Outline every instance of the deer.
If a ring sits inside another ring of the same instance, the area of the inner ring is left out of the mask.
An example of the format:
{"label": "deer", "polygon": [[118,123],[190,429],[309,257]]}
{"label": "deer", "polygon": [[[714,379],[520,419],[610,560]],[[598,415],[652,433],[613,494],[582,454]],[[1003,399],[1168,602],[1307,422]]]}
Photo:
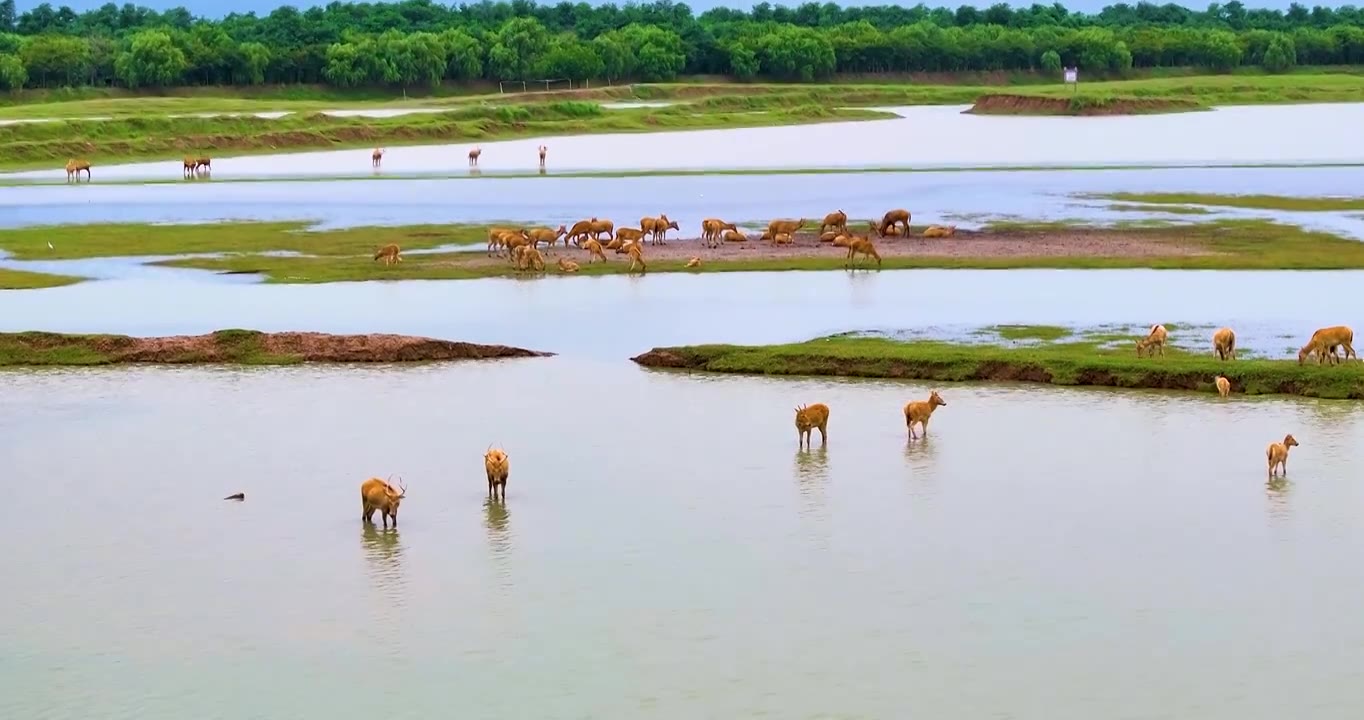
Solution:
{"label": "deer", "polygon": [[856,256],[860,254],[866,259],[875,258],[879,269],[882,264],[882,260],[874,245],[870,239],[866,237],[853,237],[848,239],[847,244],[847,254],[845,264],[845,268],[856,266]]}
{"label": "deer", "polygon": [[88,160],[82,159],[70,158],[65,166],[68,183],[74,178],[75,182],[80,183],[80,172],[85,170],[87,181],[90,181],[90,173],[91,165]]}
{"label": "deer", "polygon": [[498,499],[500,488],[500,499],[505,503],[505,493],[506,483],[509,476],[509,459],[507,455],[502,449],[490,447],[485,453],[484,458],[489,497],[494,500]]}
{"label": "deer", "polygon": [[1215,355],[1219,360],[1235,360],[1235,335],[1233,330],[1229,327],[1222,327],[1213,334],[1213,347]]}
{"label": "deer", "polygon": [[650,235],[653,244],[665,244],[667,229],[679,230],[679,224],[675,221],[669,220],[666,214],[661,214],[658,218],[648,217],[641,218],[640,224],[643,231]]}
{"label": "deer", "polygon": [[827,405],[820,403],[812,405],[796,407],[795,425],[798,430],[798,447],[809,449],[813,429],[818,429],[821,434],[821,444],[825,445],[827,441],[827,424],[829,417],[829,409]]}
{"label": "deer", "polygon": [[542,170],[545,168],[546,164],[547,147],[543,144],[538,147],[539,166]]}
{"label": "deer", "polygon": [[1146,356],[1154,357],[1155,350],[1158,350],[1161,356],[1165,356],[1165,348],[1168,337],[1168,333],[1166,329],[1163,325],[1157,324],[1151,327],[1146,337],[1136,341],[1136,347],[1137,357],[1143,357],[1144,352]]}
{"label": "deer", "polygon": [[1345,358],[1357,357],[1352,346],[1353,332],[1350,327],[1342,325],[1322,328],[1314,332],[1307,344],[1302,347],[1298,354],[1298,361],[1300,365],[1304,363],[1305,357],[1316,353],[1319,365],[1326,360],[1328,354],[1333,362],[1339,362],[1340,358],[1336,353],[1336,348],[1344,346]]}
{"label": "deer", "polygon": [[908,237],[909,231],[909,225],[911,214],[906,209],[895,209],[887,212],[883,217],[878,227],[878,232],[879,236],[884,237],[891,233],[891,229],[901,224],[903,230],[899,233]]}
{"label": "deer", "polygon": [[387,482],[376,477],[372,477],[361,484],[362,509],[362,522],[372,525],[372,517],[376,509],[382,512],[383,528],[388,529],[388,520],[392,518],[393,528],[397,528],[398,512],[401,501],[405,498],[406,488],[399,477],[399,488],[395,488]]}
{"label": "deer", "polygon": [[825,216],[821,224],[819,231],[821,234],[825,233],[826,229],[834,231],[846,231],[847,216],[845,212],[841,209]]}
{"label": "deer", "polygon": [[1300,445],[1291,434],[1287,434],[1282,442],[1269,443],[1266,451],[1268,466],[1269,478],[1273,477],[1276,466],[1280,467],[1282,476],[1286,476],[1286,463],[1288,456],[1289,448]]}
{"label": "deer", "polygon": [[388,266],[402,261],[400,254],[400,248],[398,244],[390,243],[379,248],[373,257],[376,262],[382,258],[385,266]]}
{"label": "deer", "polygon": [[372,168],[379,168],[385,151],[383,148],[375,148],[372,152]]}
{"label": "deer", "polygon": [[904,414],[910,440],[915,439],[914,427],[915,423],[920,424],[923,438],[927,437],[927,427],[935,408],[948,405],[934,389],[926,401],[911,401],[904,406]]}
{"label": "deer", "polygon": [[481,147],[475,147],[468,152],[468,159],[470,167],[477,167],[481,153]]}

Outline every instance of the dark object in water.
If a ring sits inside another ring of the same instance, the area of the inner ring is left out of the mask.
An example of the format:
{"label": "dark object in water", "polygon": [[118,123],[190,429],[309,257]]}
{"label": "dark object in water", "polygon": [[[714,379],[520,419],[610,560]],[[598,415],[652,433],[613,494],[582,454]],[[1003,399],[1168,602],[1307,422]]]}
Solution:
{"label": "dark object in water", "polygon": [[231,500],[244,501],[245,497],[244,493],[235,493],[237,494],[230,495],[224,498],[224,500]]}

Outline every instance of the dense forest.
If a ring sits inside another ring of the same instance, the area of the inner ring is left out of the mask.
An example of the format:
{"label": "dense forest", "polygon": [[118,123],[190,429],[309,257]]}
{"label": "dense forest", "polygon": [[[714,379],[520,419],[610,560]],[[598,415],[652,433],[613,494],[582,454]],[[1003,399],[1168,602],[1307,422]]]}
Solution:
{"label": "dense forest", "polygon": [[1025,70],[1058,72],[1063,65],[1114,76],[1134,68],[1191,66],[1221,71],[1252,64],[1276,73],[1298,65],[1364,64],[1364,11],[1349,5],[1339,8],[1292,6],[1287,10],[1248,9],[1237,0],[1196,11],[1172,4],[1115,4],[1096,14],[1071,13],[1059,3],[1015,9],[1003,3],[985,9],[884,6],[844,7],[831,3],[776,7],[764,2],[748,12],[717,7],[696,17],[687,5],[664,0],[640,5],[536,4],[522,0],[446,6],[423,0],[373,4],[337,2],[303,11],[284,6],[265,16],[233,14],[217,21],[194,17],[182,8],[163,12],[112,3],[82,14],[46,3],[18,14],[13,0],[0,0],[0,88],[82,86],[166,87],[188,85],[323,83],[341,87],[435,85],[444,81],[564,79],[664,81],[691,74],[810,81],[841,73]]}

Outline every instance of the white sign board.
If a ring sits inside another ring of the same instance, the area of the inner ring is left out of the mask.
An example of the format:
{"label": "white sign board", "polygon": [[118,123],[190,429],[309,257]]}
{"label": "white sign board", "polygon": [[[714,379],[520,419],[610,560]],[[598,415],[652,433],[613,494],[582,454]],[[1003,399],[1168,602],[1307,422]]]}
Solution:
{"label": "white sign board", "polygon": [[1076,68],[1066,68],[1064,72],[1065,83],[1077,83],[1078,69]]}

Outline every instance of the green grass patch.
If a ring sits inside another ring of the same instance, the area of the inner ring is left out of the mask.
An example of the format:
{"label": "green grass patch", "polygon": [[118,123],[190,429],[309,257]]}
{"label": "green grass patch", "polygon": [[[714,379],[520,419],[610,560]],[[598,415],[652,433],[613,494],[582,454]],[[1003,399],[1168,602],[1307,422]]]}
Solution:
{"label": "green grass patch", "polygon": [[1034,325],[998,325],[988,329],[1004,340],[1017,341],[1039,341],[1052,342],[1072,335],[1073,331],[1068,328],[1056,326]]}
{"label": "green grass patch", "polygon": [[296,114],[273,120],[249,116],[193,117],[138,116],[108,120],[80,120],[0,125],[0,169],[60,168],[70,156],[89,159],[97,176],[100,166],[142,160],[177,160],[186,154],[229,155],[273,154],[311,150],[479,141],[545,135],[564,135],[765,126],[889,118],[890,114],[866,109],[839,109],[810,105],[765,112],[697,112],[686,107],[604,110],[597,104],[572,100],[529,105],[470,105],[439,113],[414,114],[388,118],[335,117],[318,113]]}
{"label": "green grass patch", "polygon": [[1300,211],[1351,211],[1364,210],[1364,197],[1297,197],[1266,195],[1233,195],[1194,193],[1113,193],[1097,196],[1111,200],[1144,203],[1154,205],[1200,205],[1269,210]]}
{"label": "green grass patch", "polygon": [[379,246],[397,242],[403,250],[487,243],[486,228],[482,226],[430,225],[310,230],[311,222],[230,222],[214,224],[159,225],[153,224],[104,224],[41,226],[0,230],[0,247],[19,260],[189,254],[194,253],[254,253],[286,251],[325,256],[362,256],[368,261]]}
{"label": "green grass patch", "polygon": [[0,366],[81,366],[104,365],[126,362],[152,362],[168,364],[185,364],[206,362],[263,365],[295,364],[302,361],[298,356],[271,354],[264,349],[260,331],[229,329],[212,333],[208,344],[184,343],[130,358],[126,355],[144,341],[129,336],[106,334],[73,334],[38,332],[0,333]]}
{"label": "green grass patch", "polygon": [[767,346],[706,345],[677,348],[657,348],[634,359],[642,365],[740,374],[840,376],[945,381],[1019,381],[1059,385],[1186,390],[1215,393],[1214,379],[1220,374],[1231,380],[1233,392],[1254,395],[1278,394],[1330,398],[1364,399],[1364,364],[1352,361],[1335,366],[1300,365],[1294,360],[1247,359],[1225,362],[1171,348],[1164,357],[1137,358],[1132,346],[1104,349],[1089,341],[1016,347],[925,341],[904,342],[885,339],[838,336],[794,344]]}
{"label": "green grass patch", "polygon": [[[896,76],[881,75],[851,76],[820,84],[692,81],[685,78],[676,83],[632,84],[566,91],[502,93],[487,83],[443,84],[433,88],[386,89],[378,88],[345,89],[316,85],[237,87],[194,87],[132,91],[120,88],[35,89],[0,95],[0,119],[70,118],[83,116],[116,117],[202,113],[306,112],[342,109],[426,107],[458,107],[467,105],[551,103],[566,99],[586,101],[693,101],[716,97],[771,96],[779,93],[788,97],[765,107],[830,101],[843,106],[879,104],[970,104],[981,95],[1008,87],[1013,93],[1046,97],[1070,98],[1074,89],[1043,73],[1013,72],[999,82],[1000,73],[962,73]],[[1267,74],[1256,67],[1240,68],[1233,73],[1210,75],[1182,67],[1131,72],[1146,76],[1122,80],[1084,80],[1079,84],[1084,97],[1173,98],[1207,105],[1364,101],[1364,77],[1357,66],[1300,68],[1285,74]]]}
{"label": "green grass patch", "polygon": [[0,290],[33,289],[56,287],[73,284],[85,280],[79,277],[0,268]]}
{"label": "green grass patch", "polygon": [[1110,210],[1121,212],[1155,212],[1185,215],[1202,215],[1211,214],[1209,210],[1203,207],[1179,205],[1147,205],[1118,203],[1108,206]]}

